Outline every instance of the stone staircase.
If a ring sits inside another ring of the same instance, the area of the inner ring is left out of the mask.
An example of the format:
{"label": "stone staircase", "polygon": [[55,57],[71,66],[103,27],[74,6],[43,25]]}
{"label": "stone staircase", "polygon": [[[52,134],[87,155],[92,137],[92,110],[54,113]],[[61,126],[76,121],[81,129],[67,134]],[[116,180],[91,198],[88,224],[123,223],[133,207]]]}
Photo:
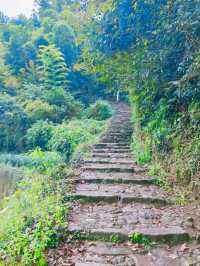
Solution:
{"label": "stone staircase", "polygon": [[[176,264],[172,264],[174,257],[167,259],[170,252],[162,250],[163,254],[161,261],[159,252],[155,258],[151,260],[146,254],[140,253],[135,245],[127,244],[130,233],[139,232],[153,241],[160,241],[163,243],[183,243],[191,238],[193,232],[193,228],[188,229],[188,211],[183,207],[173,205],[170,195],[160,187],[155,185],[155,178],[149,177],[146,173],[146,169],[136,164],[131,154],[130,145],[132,131],[130,117],[131,116],[129,107],[124,104],[119,104],[116,108],[116,112],[111,122],[110,127],[99,143],[95,145],[90,159],[87,159],[84,164],[73,195],[75,199],[80,200],[73,207],[70,217],[68,230],[70,234],[85,238],[85,241],[81,242],[78,248],[83,252],[77,252],[76,258],[70,263],[65,265],[88,266],[103,266],[118,265],[142,266],[155,265],[159,266],[170,265],[194,265],[192,264],[181,264],[183,257],[176,259]],[[116,237],[126,242],[120,244],[114,244],[109,242]],[[95,238],[95,242],[88,241]],[[167,260],[169,264],[165,264]]]}

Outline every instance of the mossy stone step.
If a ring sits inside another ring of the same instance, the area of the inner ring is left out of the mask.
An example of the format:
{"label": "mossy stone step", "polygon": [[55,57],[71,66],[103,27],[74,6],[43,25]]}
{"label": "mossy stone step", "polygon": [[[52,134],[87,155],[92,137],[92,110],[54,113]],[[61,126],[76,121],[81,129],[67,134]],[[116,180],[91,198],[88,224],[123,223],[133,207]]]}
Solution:
{"label": "mossy stone step", "polygon": [[171,204],[168,200],[168,195],[162,189],[158,187],[153,185],[149,186],[137,185],[131,186],[128,184],[91,184],[81,183],[76,185],[76,190],[72,197],[78,199],[82,199],[88,202],[101,202],[101,201],[105,202],[114,203],[121,202],[126,203],[133,202],[152,203],[162,205]]}
{"label": "mossy stone step", "polygon": [[93,145],[97,147],[106,146],[112,146],[121,147],[125,147],[129,146],[129,142],[126,142],[122,143],[124,142],[118,143],[109,143],[111,142],[106,143],[104,142],[105,143],[100,143]]}
{"label": "mossy stone step", "polygon": [[120,164],[133,165],[134,162],[133,159],[129,158],[131,159],[124,158],[126,159],[122,159],[110,158],[109,160],[106,158],[96,157],[96,158],[85,160],[84,162],[87,164],[91,163],[92,164],[97,164],[95,163],[102,164]]}
{"label": "mossy stone step", "polygon": [[84,164],[84,165],[82,168],[83,171],[89,171],[106,172],[115,172],[120,173],[118,172],[125,173],[144,173],[146,169],[138,166],[134,164],[133,165],[119,164],[109,163],[111,164],[105,164],[95,163],[97,164],[91,163],[86,163],[88,164]]}
{"label": "mossy stone step", "polygon": [[189,240],[190,235],[184,226],[185,216],[184,210],[179,207],[168,207],[156,208],[155,206],[138,203],[126,204],[119,205],[113,204],[96,204],[92,204],[76,206],[70,218],[69,227],[68,229],[71,233],[76,232],[96,236],[103,237],[108,240],[112,235],[118,235],[123,241],[128,240],[130,235],[137,232],[152,239],[152,240],[164,242],[176,242],[176,243]]}
{"label": "mossy stone step", "polygon": [[77,181],[80,182],[101,183],[108,184],[118,183],[133,184],[144,184],[148,185],[149,184],[153,184],[156,182],[156,178],[143,175],[137,175],[130,173],[115,173],[113,176],[113,173],[99,173],[91,171],[86,172],[86,171],[80,175],[80,179]]}
{"label": "mossy stone step", "polygon": [[96,144],[95,143],[94,148],[98,149],[102,149],[103,147],[103,149],[107,148],[111,149],[109,148],[113,148],[117,149],[115,148],[124,149],[130,149],[130,146],[127,142],[126,144],[120,143],[122,144],[118,143],[120,144],[116,143],[98,143],[100,144]]}
{"label": "mossy stone step", "polygon": [[121,164],[105,164],[95,163],[97,164],[91,163],[86,163],[88,164],[84,164],[83,168],[82,166],[83,171],[89,171],[106,172],[117,172],[130,173],[134,173],[135,171],[133,166],[124,164],[123,165]]}
{"label": "mossy stone step", "polygon": [[121,149],[115,148],[100,148],[98,149],[93,149],[93,152],[96,153],[129,153],[131,152],[130,148],[126,149],[120,148]]}
{"label": "mossy stone step", "polygon": [[[79,241],[75,241],[74,249],[76,256],[73,256],[73,265],[78,266],[132,266],[190,266],[199,265],[200,245],[196,245],[188,244],[186,250],[185,250],[181,244],[173,247],[169,247],[168,245],[161,245],[151,248],[150,252],[146,249],[139,245],[138,246],[133,243],[114,243],[98,241],[97,242],[87,241],[83,242]],[[66,263],[63,265],[68,265],[66,260],[63,258]],[[79,252],[80,249],[84,252]]]}
{"label": "mossy stone step", "polygon": [[125,159],[123,158],[127,158],[131,159],[132,158],[132,154],[130,153],[122,153],[124,154],[118,153],[93,153],[92,152],[91,157],[96,158],[96,157],[99,158],[112,159],[110,158],[117,159],[121,158]]}

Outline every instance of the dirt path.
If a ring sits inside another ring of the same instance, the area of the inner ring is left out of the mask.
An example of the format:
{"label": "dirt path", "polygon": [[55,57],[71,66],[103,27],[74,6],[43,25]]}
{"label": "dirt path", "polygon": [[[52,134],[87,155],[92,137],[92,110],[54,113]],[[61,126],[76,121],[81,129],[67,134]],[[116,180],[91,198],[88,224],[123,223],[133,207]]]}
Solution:
{"label": "dirt path", "polygon": [[[185,266],[200,265],[200,247],[195,240],[198,236],[199,228],[199,213],[195,207],[187,206],[181,207],[173,204],[173,197],[169,195],[161,188],[155,185],[155,178],[146,175],[146,169],[136,164],[133,159],[129,148],[132,131],[130,119],[130,109],[125,105],[121,104],[117,108],[108,131],[102,139],[101,143],[95,145],[93,150],[92,157],[85,162],[73,196],[80,201],[74,205],[70,218],[68,231],[78,239],[74,244],[67,244],[63,245],[55,252],[51,252],[50,256],[57,265],[94,266],[109,266],[113,265],[122,266],[169,266]],[[131,243],[129,238],[130,234],[135,235],[134,233],[139,233],[150,241],[154,241],[160,243],[155,247],[147,249],[142,245],[137,243]],[[119,239],[124,242],[117,243]]]}

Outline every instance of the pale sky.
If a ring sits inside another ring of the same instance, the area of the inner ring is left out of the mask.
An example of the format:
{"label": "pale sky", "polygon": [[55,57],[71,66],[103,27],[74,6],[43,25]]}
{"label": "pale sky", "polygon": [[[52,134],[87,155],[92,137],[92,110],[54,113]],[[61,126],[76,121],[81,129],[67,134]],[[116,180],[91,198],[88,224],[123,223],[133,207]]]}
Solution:
{"label": "pale sky", "polygon": [[5,15],[9,16],[10,17],[15,17],[20,14],[25,14],[26,16],[30,16],[32,12],[32,10],[34,6],[34,0],[0,0],[0,11],[3,11]]}

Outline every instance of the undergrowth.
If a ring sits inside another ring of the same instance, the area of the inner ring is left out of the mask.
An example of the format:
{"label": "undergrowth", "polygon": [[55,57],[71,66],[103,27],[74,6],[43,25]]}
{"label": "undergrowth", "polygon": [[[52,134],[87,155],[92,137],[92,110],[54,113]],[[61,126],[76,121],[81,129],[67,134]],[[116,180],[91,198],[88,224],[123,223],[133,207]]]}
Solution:
{"label": "undergrowth", "polygon": [[3,210],[0,214],[1,218],[0,227],[0,257],[2,265],[31,265],[35,264],[40,266],[47,265],[47,260],[45,257],[44,253],[47,248],[52,248],[57,246],[61,235],[61,230],[67,227],[66,218],[68,211],[68,207],[63,203],[63,199],[65,191],[62,180],[63,179],[57,180],[47,175],[35,173],[29,171],[24,173],[22,180],[18,183],[16,192],[9,198],[5,198],[1,203],[1,207]]}
{"label": "undergrowth", "polygon": [[4,164],[7,168],[14,166],[19,168],[21,174],[19,180],[16,185],[16,191],[12,196],[4,198],[0,203],[0,265],[3,266],[29,266],[33,265],[44,266],[49,264],[45,255],[47,249],[52,248],[56,248],[67,231],[67,217],[69,210],[68,203],[66,197],[71,187],[68,176],[70,180],[74,172],[70,167],[72,162],[77,163],[79,156],[85,153],[90,145],[97,141],[102,132],[106,129],[108,123],[104,121],[97,121],[93,119],[85,119],[81,120],[73,120],[68,123],[64,123],[60,125],[53,126],[51,138],[47,143],[48,150],[42,150],[41,146],[22,154],[4,154],[0,155],[0,162]]}

